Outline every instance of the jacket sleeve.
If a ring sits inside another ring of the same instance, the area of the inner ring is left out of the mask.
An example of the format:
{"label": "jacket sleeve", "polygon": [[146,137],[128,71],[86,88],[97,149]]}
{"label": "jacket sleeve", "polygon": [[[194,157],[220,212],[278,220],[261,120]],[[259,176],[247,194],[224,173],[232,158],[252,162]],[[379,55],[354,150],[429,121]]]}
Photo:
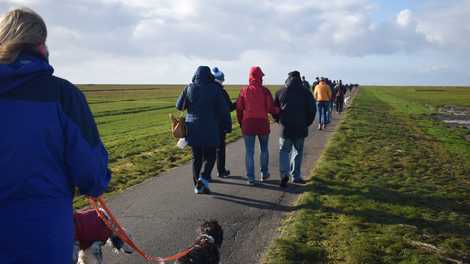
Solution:
{"label": "jacket sleeve", "polygon": [[187,96],[186,98],[188,86],[186,86],[181,93],[177,100],[176,104],[176,108],[177,110],[182,111],[186,110],[188,106],[187,103]]}
{"label": "jacket sleeve", "polygon": [[273,97],[269,89],[265,88],[266,94],[266,98],[267,112],[270,113],[273,118],[279,113],[279,109],[275,107]]}
{"label": "jacket sleeve", "polygon": [[278,90],[275,95],[274,100],[274,106],[277,110],[275,115],[273,115],[275,122],[279,123],[280,115],[280,110],[281,106],[280,105],[280,101],[279,96],[280,98],[280,91],[282,90]]}
{"label": "jacket sleeve", "polygon": [[236,103],[232,103],[232,102],[228,93],[224,88],[223,90],[223,94],[229,108],[230,113],[231,112],[235,110],[236,108]]}
{"label": "jacket sleeve", "polygon": [[313,93],[315,101],[319,100],[318,99],[318,86],[315,86],[313,89],[314,92]]}
{"label": "jacket sleeve", "polygon": [[217,108],[216,113],[219,113],[219,121],[223,128],[225,133],[230,133],[232,129],[232,124],[231,120],[229,104],[227,102],[225,95],[223,94],[224,90],[217,90],[220,91],[217,95],[218,100],[217,101]]}
{"label": "jacket sleeve", "polygon": [[237,118],[241,128],[242,125],[243,117],[243,113],[245,109],[245,104],[244,99],[243,90],[241,90],[238,98],[236,102]]}
{"label": "jacket sleeve", "polygon": [[64,147],[65,153],[65,167],[67,175],[72,178],[72,183],[78,188],[81,194],[96,197],[100,196],[107,189],[111,176],[108,166],[108,154],[101,140],[94,120],[85,97],[76,87],[68,83],[63,88],[61,98],[61,109],[63,113],[63,126],[65,138]]}
{"label": "jacket sleeve", "polygon": [[316,114],[317,110],[316,106],[315,101],[311,93],[309,91],[306,93],[305,102],[305,108],[307,115],[307,126],[309,126],[313,124]]}

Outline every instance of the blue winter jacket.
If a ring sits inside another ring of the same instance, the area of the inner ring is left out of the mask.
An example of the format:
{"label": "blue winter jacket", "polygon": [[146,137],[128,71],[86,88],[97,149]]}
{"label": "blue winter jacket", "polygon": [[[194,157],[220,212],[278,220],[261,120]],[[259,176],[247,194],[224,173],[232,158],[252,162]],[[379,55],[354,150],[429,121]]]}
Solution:
{"label": "blue winter jacket", "polygon": [[71,263],[74,236],[72,200],[76,186],[83,195],[98,196],[104,192],[110,179],[107,163],[107,154],[100,140],[96,126],[83,94],[71,83],[53,76],[53,69],[47,61],[31,53],[22,53],[13,64],[0,64],[0,264],[18,264],[41,263],[58,264]]}
{"label": "blue winter jacket", "polygon": [[224,97],[223,92],[215,83],[210,68],[206,66],[200,66],[196,71],[191,84],[187,86],[177,100],[176,106],[178,110],[188,110],[186,117],[187,133],[186,139],[189,146],[219,146],[219,130],[222,129],[227,133],[231,128],[231,120],[229,107]]}

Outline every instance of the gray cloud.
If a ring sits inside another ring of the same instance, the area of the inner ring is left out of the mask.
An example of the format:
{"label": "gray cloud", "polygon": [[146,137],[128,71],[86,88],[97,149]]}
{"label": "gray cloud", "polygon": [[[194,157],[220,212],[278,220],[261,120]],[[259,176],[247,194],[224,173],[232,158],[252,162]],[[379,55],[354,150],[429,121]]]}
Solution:
{"label": "gray cloud", "polygon": [[[0,2],[0,11],[22,3],[35,9],[45,18],[50,30],[49,44],[54,62],[63,69],[68,69],[64,73],[76,80],[87,79],[100,82],[110,82],[105,78],[133,82],[157,82],[161,79],[181,81],[184,76],[192,74],[192,68],[199,64],[223,64],[238,75],[235,82],[244,81],[246,68],[253,64],[261,64],[278,73],[298,67],[334,75],[352,75],[366,80],[367,74],[361,75],[351,68],[339,66],[344,64],[367,71],[367,67],[373,67],[391,72],[391,68],[403,65],[395,59],[407,57],[406,62],[414,65],[417,80],[428,74],[447,71],[461,72],[448,65],[459,65],[465,58],[469,60],[468,49],[470,42],[470,19],[466,17],[470,10],[470,1],[465,0],[441,1],[432,1],[435,5],[422,5],[419,10],[406,10],[398,17],[383,21],[375,21],[372,14],[377,11],[371,0],[312,0],[308,1],[294,0],[277,1],[271,0],[229,0],[225,1],[211,0],[65,0],[61,1],[45,0],[9,0]],[[159,70],[139,76],[138,72],[150,68],[142,64],[168,64],[151,66]],[[120,67],[127,67],[132,74],[116,74]],[[400,78],[400,73],[383,78],[386,83],[392,78]],[[447,57],[441,55],[451,49],[454,55]],[[82,69],[95,69],[98,73],[87,73]],[[276,75],[275,82],[283,80],[284,76]],[[459,75],[460,79],[470,81],[468,76]],[[329,63],[317,63],[320,58]],[[425,50],[428,58],[421,59]]]}

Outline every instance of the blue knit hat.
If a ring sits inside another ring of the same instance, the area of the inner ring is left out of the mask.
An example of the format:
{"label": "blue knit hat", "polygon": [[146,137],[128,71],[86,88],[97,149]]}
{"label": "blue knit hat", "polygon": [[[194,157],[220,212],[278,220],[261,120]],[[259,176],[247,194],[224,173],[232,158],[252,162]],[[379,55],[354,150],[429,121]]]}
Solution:
{"label": "blue knit hat", "polygon": [[215,80],[219,80],[217,81],[224,82],[225,80],[224,75],[225,74],[221,71],[216,67],[215,67],[212,69]]}

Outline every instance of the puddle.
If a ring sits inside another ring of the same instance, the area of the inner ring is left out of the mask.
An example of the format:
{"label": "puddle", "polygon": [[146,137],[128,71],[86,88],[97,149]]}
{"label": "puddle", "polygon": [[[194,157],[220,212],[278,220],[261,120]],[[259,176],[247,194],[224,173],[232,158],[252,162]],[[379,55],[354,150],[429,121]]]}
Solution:
{"label": "puddle", "polygon": [[463,126],[469,129],[470,129],[470,120],[446,120],[444,119],[443,121],[448,124],[453,125],[459,126]]}
{"label": "puddle", "polygon": [[[440,121],[444,122],[450,127],[462,127],[470,130],[470,108],[466,107],[446,106],[439,108],[439,113],[433,114],[433,118]],[[465,140],[470,141],[470,135],[465,136]]]}
{"label": "puddle", "polygon": [[469,120],[470,118],[470,108],[462,107],[449,106],[446,106],[439,108],[439,113],[443,114],[447,114],[455,116],[466,116]]}

